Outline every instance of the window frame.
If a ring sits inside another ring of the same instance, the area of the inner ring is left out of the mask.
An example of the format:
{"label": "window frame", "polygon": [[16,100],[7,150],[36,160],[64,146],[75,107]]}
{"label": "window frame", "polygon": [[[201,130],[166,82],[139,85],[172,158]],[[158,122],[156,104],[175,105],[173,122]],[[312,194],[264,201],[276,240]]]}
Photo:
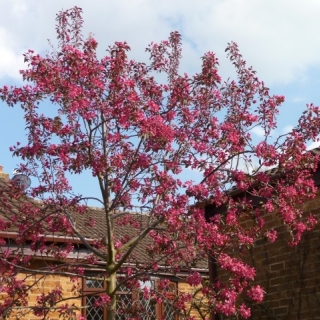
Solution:
{"label": "window frame", "polygon": [[[85,308],[82,308],[82,314],[85,318],[87,315],[87,301],[88,297],[94,296],[98,296],[106,292],[107,285],[107,281],[103,279],[103,288],[97,288],[87,287],[87,282],[91,277],[94,278],[96,274],[92,273],[94,272],[90,273],[89,272],[85,275],[89,278],[84,277],[82,283],[82,306]],[[153,288],[154,287],[156,291],[157,289],[160,279],[169,279],[169,287],[173,286],[175,290],[166,292],[166,300],[174,300],[175,297],[178,291],[178,281],[171,278],[159,277],[151,277],[150,280],[154,282]],[[157,320],[164,319],[165,314],[165,305],[166,301],[164,300],[160,303],[155,303],[155,316]],[[136,291],[117,291],[117,297],[121,296],[131,295],[131,303],[132,305],[137,301],[141,300],[138,295]],[[103,313],[102,320],[107,320],[108,309],[105,307],[100,307],[103,309]],[[178,319],[178,315],[175,315],[174,318],[176,320]]]}
{"label": "window frame", "polygon": [[[101,295],[99,294],[105,293],[107,286],[107,284],[106,280],[102,280],[103,282],[103,287],[101,288],[95,288],[87,287],[87,281],[91,279],[87,279],[96,275],[92,274],[87,274],[88,278],[84,277],[82,283],[82,306],[86,306],[82,310],[82,314],[87,320],[87,314],[88,306],[87,308],[88,303],[87,302],[88,297],[97,296]],[[103,308],[103,313],[102,320],[107,320],[107,308],[105,307],[101,307],[102,310]]]}
{"label": "window frame", "polygon": [[[166,295],[165,300],[164,299],[160,305],[159,303],[159,310],[160,308],[159,315],[159,319],[163,319],[162,318],[167,320],[165,317],[165,307],[166,301],[170,300],[173,301],[178,291],[178,281],[175,281],[168,279],[169,281],[169,285],[168,283],[169,289],[172,285],[174,288],[174,289],[172,292],[171,290],[167,291],[165,295]],[[175,313],[174,318],[176,320],[178,320],[178,315],[176,314]],[[160,280],[159,278],[158,281]],[[171,317],[170,320],[172,319]]]}

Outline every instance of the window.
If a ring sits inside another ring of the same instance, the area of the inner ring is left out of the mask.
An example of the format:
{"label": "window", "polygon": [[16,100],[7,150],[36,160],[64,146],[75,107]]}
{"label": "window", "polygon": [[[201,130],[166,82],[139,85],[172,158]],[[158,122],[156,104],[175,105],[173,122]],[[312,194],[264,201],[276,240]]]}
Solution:
{"label": "window", "polygon": [[133,303],[137,301],[137,296],[130,291],[124,286],[120,286],[120,290],[117,294],[117,309],[116,320],[126,320],[132,318],[132,315],[128,312],[132,310],[133,304]]}
{"label": "window", "polygon": [[[159,314],[159,306],[150,299],[145,299],[142,293],[138,294],[139,293],[133,293],[127,292],[125,287],[121,288],[120,286],[120,290],[117,297],[117,316],[116,320],[126,320],[131,317],[129,314],[125,315],[125,310],[129,310],[133,308],[136,313],[140,315],[141,320],[155,320],[160,319]],[[141,283],[141,289],[147,287],[151,290],[155,288],[155,280],[152,280]]]}
{"label": "window", "polygon": [[93,274],[91,279],[91,277],[83,280],[83,291],[84,295],[83,300],[83,305],[88,306],[84,310],[83,314],[86,318],[88,320],[105,320],[106,318],[106,308],[100,307],[94,307],[94,305],[95,301],[100,293],[105,291],[106,287],[106,281],[98,279],[94,279],[94,275]]}
{"label": "window", "polygon": [[167,303],[171,300],[171,301],[174,300],[177,290],[177,286],[175,282],[170,282],[168,287],[166,291],[167,291],[166,294],[167,300],[164,300],[163,304],[162,305],[162,310],[161,315],[163,315],[165,320],[174,319],[175,319],[175,310],[172,306],[171,303]]}
{"label": "window", "polygon": [[[167,298],[164,298],[162,303],[156,303],[150,299],[145,299],[142,293],[133,292],[128,290],[125,286],[121,287],[117,295],[117,311],[116,320],[123,320],[132,319],[132,310],[137,314],[139,314],[141,320],[157,320],[162,319],[169,320],[173,320],[177,317],[174,309],[168,301],[170,300],[174,300],[177,290],[177,286],[175,282],[170,282],[164,295]],[[84,309],[83,314],[87,320],[106,320],[107,316],[107,309],[102,307],[94,307],[95,301],[99,295],[106,290],[106,281],[98,279],[94,279],[94,276],[84,279],[83,288],[84,297],[83,298],[83,305],[88,306]],[[147,287],[156,291],[158,279],[152,279],[141,284],[141,288]]]}

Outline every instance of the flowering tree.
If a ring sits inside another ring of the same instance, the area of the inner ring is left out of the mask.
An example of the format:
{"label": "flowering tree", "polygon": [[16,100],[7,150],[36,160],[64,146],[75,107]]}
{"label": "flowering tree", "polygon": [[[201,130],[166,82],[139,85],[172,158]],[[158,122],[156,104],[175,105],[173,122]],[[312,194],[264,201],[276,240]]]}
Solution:
{"label": "flowering tree", "polygon": [[[194,294],[178,293],[169,301],[180,316],[191,320],[190,309],[197,308],[204,319],[211,313],[239,314],[245,318],[250,317],[250,309],[238,300],[240,294],[258,302],[263,299],[263,288],[253,284],[255,269],[241,261],[241,256],[230,257],[231,249],[252,246],[256,238],[265,235],[272,241],[277,237],[275,231],[264,229],[264,214],[277,211],[290,232],[292,244],[296,244],[304,231],[313,227],[317,220],[302,211],[299,205],[316,194],[311,176],[319,159],[306,153],[306,141],[317,139],[320,129],[319,108],[309,104],[293,131],[274,140],[270,134],[276,127],[276,117],[284,96],[273,96],[252,68],[247,67],[235,43],[230,43],[226,50],[237,74],[236,80],[223,81],[218,73],[218,60],[211,51],[202,56],[202,70],[193,76],[178,73],[181,54],[181,38],[178,32],[171,33],[169,40],[150,44],[146,50],[150,55],[150,64],[141,63],[128,59],[129,46],[119,41],[109,48],[105,57],[99,60],[96,53],[97,43],[93,37],[84,40],[81,34],[82,20],[80,7],[57,14],[58,48],[44,57],[29,50],[24,56],[29,68],[20,72],[27,83],[24,87],[2,87],[0,96],[9,106],[20,105],[25,113],[28,144],[12,146],[13,154],[23,159],[20,171],[40,182],[25,192],[13,183],[1,186],[1,204],[0,230],[2,235],[15,231],[17,236],[9,243],[1,238],[0,274],[1,292],[0,314],[4,316],[26,310],[46,319],[52,309],[71,319],[76,307],[68,302],[59,285],[49,292],[39,294],[34,304],[30,303],[29,294],[35,288],[30,276],[62,275],[70,277],[74,284],[72,291],[76,297],[84,294],[77,281],[84,276],[86,266],[100,266],[98,277],[106,282],[106,290],[96,299],[93,307],[108,306],[108,319],[115,319],[117,310],[117,292],[121,286],[143,292],[144,298],[155,301],[166,300],[166,280],[160,281],[156,290],[143,284],[160,270],[181,277],[181,270],[187,271],[184,278],[194,289]],[[89,197],[74,194],[68,178],[72,174],[80,174],[89,171],[100,188],[100,195]],[[219,267],[229,274],[228,283],[221,283],[216,279],[210,283],[201,277],[195,266],[198,261],[207,259],[211,255]],[[95,215],[90,214],[88,200],[97,201],[99,219],[104,221],[105,231],[88,240],[87,229],[97,230]],[[203,212],[203,203],[225,207],[227,211],[206,222]],[[235,198],[228,191],[233,185],[240,191],[265,200],[257,207],[244,197]],[[256,144],[251,137],[251,130],[259,126],[264,132],[264,139]],[[279,174],[276,180],[261,168],[278,165]],[[241,217],[252,217],[253,224],[250,230],[244,229],[239,221]],[[144,242],[149,257],[141,264],[137,256]],[[85,257],[72,255],[78,245],[91,253]],[[202,178],[195,182],[188,179],[189,169],[197,173]],[[131,233],[125,235],[116,231],[123,226],[130,228]],[[158,82],[159,74],[166,75],[166,83]],[[142,314],[142,306],[130,311]],[[50,103],[50,112],[43,107]],[[43,263],[33,264],[42,257]]]}

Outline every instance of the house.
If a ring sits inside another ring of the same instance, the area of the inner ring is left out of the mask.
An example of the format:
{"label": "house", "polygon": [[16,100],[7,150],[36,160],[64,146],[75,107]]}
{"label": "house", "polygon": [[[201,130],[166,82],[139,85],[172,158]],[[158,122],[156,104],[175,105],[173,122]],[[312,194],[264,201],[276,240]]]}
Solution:
{"label": "house", "polygon": [[[289,235],[278,215],[272,213],[264,216],[267,229],[274,228],[278,233],[278,238],[272,243],[265,238],[261,238],[257,240],[244,257],[246,262],[256,268],[256,274],[255,283],[261,285],[266,292],[264,301],[259,304],[254,304],[250,305],[252,314],[251,319],[299,319],[303,320],[312,319],[319,319],[320,315],[320,224],[318,223],[315,228],[304,233],[300,242],[297,246],[288,246]],[[313,175],[314,182],[318,189],[316,197],[312,200],[305,202],[303,208],[304,212],[311,213],[320,220],[320,166]],[[205,211],[207,219],[209,219],[218,213],[222,213],[226,210],[223,207],[217,208],[211,205],[206,205]],[[231,190],[233,197],[250,197],[254,205],[258,206],[261,200],[238,190]],[[223,279],[224,273],[215,266],[214,261],[211,261],[209,267],[211,271],[211,278],[216,278]],[[273,178],[278,179],[278,170],[275,168],[268,172]],[[242,224],[245,228],[250,228],[251,222],[249,219],[243,219]],[[225,317],[217,315],[215,319],[238,319],[235,317]],[[320,154],[320,148],[311,150],[311,154]]]}
{"label": "house", "polygon": [[[104,217],[100,208],[91,208],[82,214],[75,217],[76,228],[82,232],[83,240],[79,239],[76,235],[68,236],[61,232],[48,232],[44,223],[41,227],[43,232],[41,240],[33,242],[33,234],[29,224],[23,231],[15,226],[15,221],[25,221],[29,223],[31,219],[37,219],[36,212],[43,204],[22,195],[18,197],[9,196],[5,191],[9,181],[9,176],[0,169],[0,192],[2,204],[0,208],[0,263],[6,263],[4,256],[10,255],[13,269],[5,275],[0,275],[0,289],[6,287],[9,282],[23,280],[27,289],[25,294],[17,291],[17,300],[6,306],[6,294],[0,290],[0,313],[3,318],[28,320],[40,318],[60,319],[59,314],[53,305],[55,301],[63,301],[58,304],[60,310],[65,310],[64,317],[68,319],[81,314],[88,320],[96,320],[105,319],[108,311],[105,307],[95,307],[100,295],[105,291],[107,283],[104,260],[90,253],[88,246],[96,246],[105,234],[106,227]],[[131,310],[140,314],[141,319],[176,319],[177,317],[171,303],[176,297],[178,292],[191,293],[194,289],[187,284],[183,279],[188,270],[189,266],[182,266],[177,273],[171,274],[160,260],[158,270],[153,269],[147,249],[151,241],[147,236],[136,249],[131,259],[127,261],[124,267],[134,269],[138,265],[151,266],[146,268],[143,276],[142,286],[154,290],[158,290],[158,284],[160,280],[166,279],[166,286],[163,292],[163,299],[156,301],[145,297],[129,284],[121,284],[121,272],[119,270],[117,299],[118,309],[117,320],[133,319],[133,315],[125,314]],[[207,260],[200,260],[191,267],[205,277],[208,276]],[[125,224],[116,227],[119,235],[124,237],[134,235],[135,229]],[[146,222],[147,216],[139,214],[132,214],[130,221],[142,225]],[[30,217],[20,216],[19,205],[30,205]],[[32,252],[34,257],[27,263],[19,263]],[[27,241],[20,241],[21,233],[28,233]],[[74,309],[71,313],[65,308],[66,303]],[[34,307],[36,303],[41,304],[42,311]],[[75,268],[80,273],[78,277],[73,276]],[[197,317],[197,311],[193,310],[190,314]],[[52,214],[52,209],[48,208],[48,215]],[[64,256],[63,248],[69,248]],[[51,223],[61,223],[57,220]]]}

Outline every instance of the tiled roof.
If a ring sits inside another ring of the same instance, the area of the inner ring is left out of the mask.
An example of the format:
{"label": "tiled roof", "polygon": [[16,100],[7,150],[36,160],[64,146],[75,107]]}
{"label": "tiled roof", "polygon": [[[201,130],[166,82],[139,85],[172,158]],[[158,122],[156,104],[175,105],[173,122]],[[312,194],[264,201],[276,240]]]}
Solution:
{"label": "tiled roof", "polygon": [[[264,173],[265,173],[271,176],[278,176],[276,175],[280,173],[280,172],[282,173],[279,169],[279,167],[275,167],[264,171]],[[320,147],[316,148],[306,151],[312,155],[320,155]]]}
{"label": "tiled roof", "polygon": [[[274,167],[264,171],[260,171],[270,176],[272,180],[273,179],[277,179],[284,175],[286,173],[278,167]],[[235,185],[228,190],[228,192],[231,196],[241,193],[243,193],[243,190],[239,190]],[[320,156],[320,147],[306,151],[312,155],[316,155]]]}
{"label": "tiled roof", "polygon": [[[77,230],[79,230],[82,236],[86,238],[90,242],[93,240],[99,240],[106,236],[107,227],[104,210],[101,208],[89,207],[86,212],[82,214],[76,213],[71,213],[75,223]],[[150,217],[146,214],[137,214],[128,212],[131,216],[131,221],[135,221],[140,227],[137,228],[127,224],[123,225],[119,225],[115,223],[115,235],[119,238],[127,236],[131,238],[138,235],[140,231],[144,229],[148,224]],[[6,199],[12,208],[11,213],[4,209],[4,205],[0,206],[0,215],[3,220],[10,221],[13,214],[19,212],[19,206],[23,203],[29,202],[28,203],[33,204],[37,207],[41,206],[41,203],[22,195],[18,200],[10,198]],[[152,262],[147,249],[152,243],[152,239],[147,235],[139,244],[133,252],[133,258],[129,261],[133,262],[144,263]],[[208,263],[206,258],[204,259],[199,259],[193,267],[203,269],[207,269]],[[53,237],[52,233],[48,232],[46,235],[48,238],[63,241],[66,237],[61,233],[56,232]],[[12,238],[13,236],[18,233],[18,229],[13,224],[7,232],[7,236],[10,232]],[[8,183],[8,179],[3,179],[0,175],[0,189],[3,189]],[[89,219],[93,222],[93,226],[89,226]],[[80,243],[79,239],[75,236],[74,241],[78,240],[77,243]],[[1,232],[3,238],[5,232]]]}

